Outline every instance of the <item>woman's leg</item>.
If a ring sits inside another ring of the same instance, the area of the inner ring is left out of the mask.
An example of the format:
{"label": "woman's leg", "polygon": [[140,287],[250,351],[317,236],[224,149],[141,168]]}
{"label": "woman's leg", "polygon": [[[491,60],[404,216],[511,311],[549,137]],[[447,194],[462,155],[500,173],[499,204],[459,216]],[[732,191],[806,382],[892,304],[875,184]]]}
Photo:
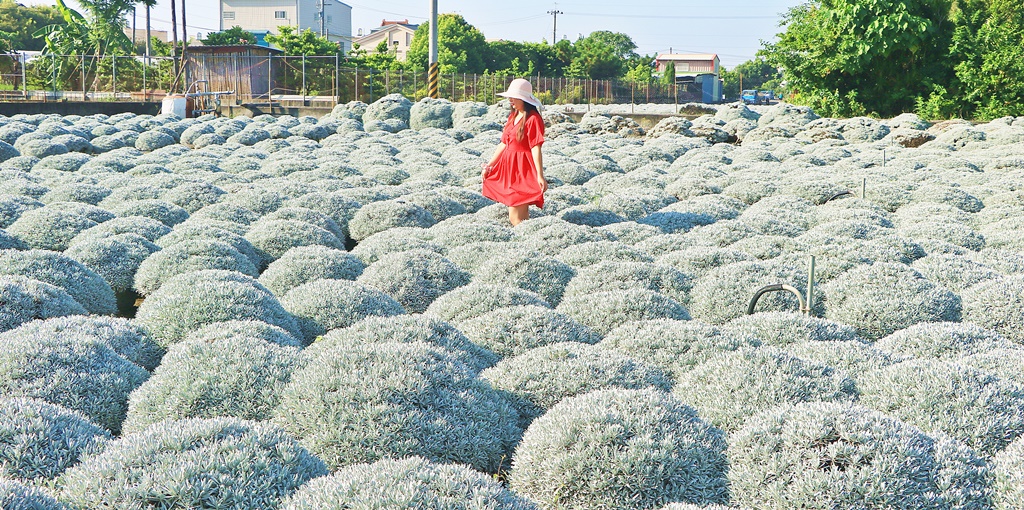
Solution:
{"label": "woman's leg", "polygon": [[516,226],[523,221],[529,219],[529,205],[521,205],[519,206],[515,206],[509,207],[509,219],[512,225],[512,226]]}

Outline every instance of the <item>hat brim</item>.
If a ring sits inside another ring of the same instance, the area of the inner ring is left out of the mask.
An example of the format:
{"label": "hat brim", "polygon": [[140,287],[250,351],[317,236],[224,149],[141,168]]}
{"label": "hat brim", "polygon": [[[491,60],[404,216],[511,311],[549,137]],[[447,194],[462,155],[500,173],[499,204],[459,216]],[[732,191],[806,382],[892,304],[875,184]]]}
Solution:
{"label": "hat brim", "polygon": [[539,99],[532,95],[526,96],[513,93],[506,92],[502,92],[495,95],[510,98],[514,98],[519,99],[534,106],[539,110],[543,110],[543,106]]}

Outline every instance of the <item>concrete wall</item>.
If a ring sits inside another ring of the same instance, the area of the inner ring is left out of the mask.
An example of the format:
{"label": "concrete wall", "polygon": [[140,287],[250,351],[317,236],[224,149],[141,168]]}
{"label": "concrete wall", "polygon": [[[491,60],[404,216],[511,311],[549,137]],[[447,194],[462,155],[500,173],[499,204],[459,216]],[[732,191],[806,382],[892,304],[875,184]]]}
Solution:
{"label": "concrete wall", "polygon": [[99,102],[95,101],[83,102],[29,102],[25,102],[0,102],[0,115],[11,116],[18,114],[45,114],[78,115],[84,116],[98,114],[113,115],[128,112],[139,114],[146,114],[155,115],[160,114],[161,102]]}

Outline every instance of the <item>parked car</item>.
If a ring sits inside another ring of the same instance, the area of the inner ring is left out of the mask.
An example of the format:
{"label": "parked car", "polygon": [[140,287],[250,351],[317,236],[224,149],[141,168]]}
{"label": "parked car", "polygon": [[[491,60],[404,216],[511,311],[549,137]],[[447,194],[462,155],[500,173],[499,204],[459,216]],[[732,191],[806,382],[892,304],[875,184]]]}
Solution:
{"label": "parked car", "polygon": [[758,104],[758,94],[756,90],[749,89],[741,91],[741,100],[746,104]]}

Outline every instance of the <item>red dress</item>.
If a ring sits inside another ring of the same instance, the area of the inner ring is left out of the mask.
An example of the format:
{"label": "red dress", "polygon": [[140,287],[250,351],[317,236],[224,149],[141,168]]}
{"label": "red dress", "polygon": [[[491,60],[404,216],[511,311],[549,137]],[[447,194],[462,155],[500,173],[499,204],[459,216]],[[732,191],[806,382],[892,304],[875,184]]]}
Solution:
{"label": "red dress", "polygon": [[531,149],[544,143],[544,124],[540,114],[529,115],[521,122],[525,122],[523,140],[517,140],[518,124],[514,124],[515,114],[514,110],[505,125],[501,140],[506,146],[493,167],[483,180],[482,193],[485,197],[509,206],[532,205],[543,207],[544,197],[537,178],[537,172]]}

